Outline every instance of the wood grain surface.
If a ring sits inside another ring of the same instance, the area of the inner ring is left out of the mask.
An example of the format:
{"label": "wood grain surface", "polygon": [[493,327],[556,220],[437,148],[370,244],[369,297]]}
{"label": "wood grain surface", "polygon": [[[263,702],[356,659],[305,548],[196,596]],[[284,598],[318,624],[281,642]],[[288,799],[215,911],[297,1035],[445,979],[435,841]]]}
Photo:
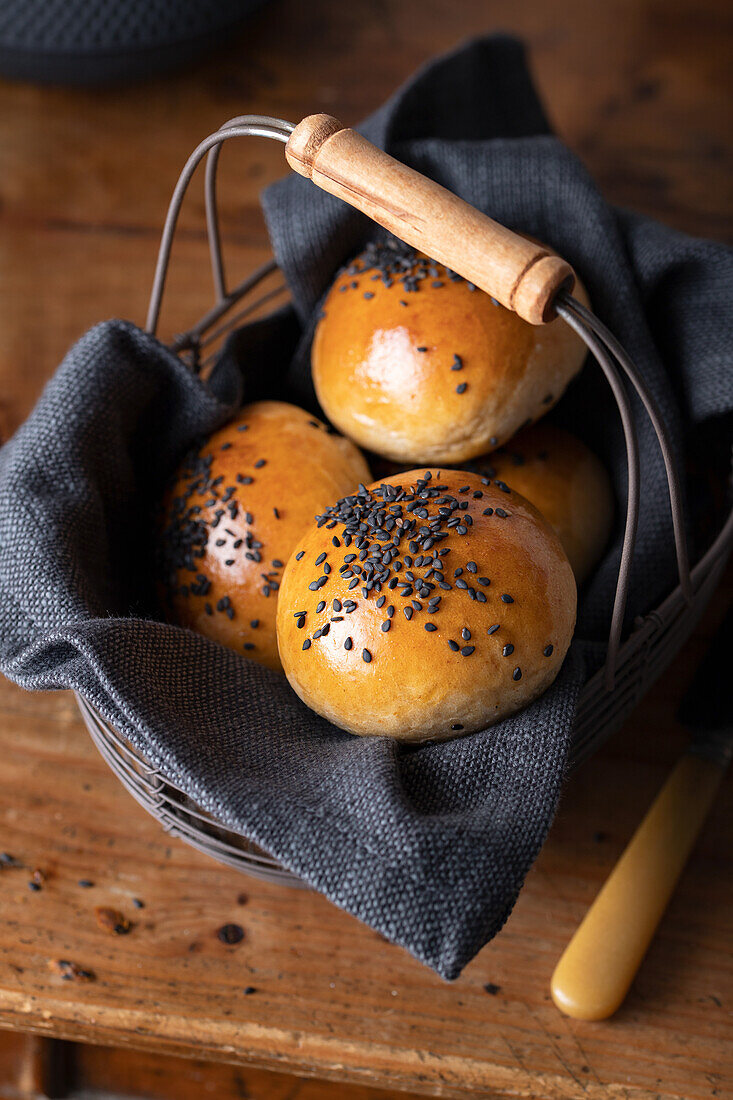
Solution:
{"label": "wood grain surface", "polygon": [[[315,894],[253,882],[168,839],[121,788],[91,746],[69,694],[27,695],[3,681],[0,690],[0,846],[24,865],[0,870],[0,1027],[144,1052],[151,1075],[169,1054],[191,1059],[190,1081],[202,1060],[245,1066],[243,1094],[231,1068],[214,1069],[194,1095],[281,1097],[252,1067],[358,1084],[360,1100],[369,1087],[451,1097],[698,1098],[729,1095],[733,1087],[733,1037],[731,1033],[731,785],[728,781],[624,1007],[609,1024],[584,1024],[563,1019],[549,1000],[548,981],[559,954],[683,745],[684,733],[673,721],[675,706],[730,596],[731,581],[691,642],[619,736],[569,781],[553,830],[505,929],[450,986]],[[508,3],[502,0],[367,0],[353,5],[332,0],[272,0],[225,51],[172,78],[94,92],[0,83],[0,436],[5,437],[24,419],[67,346],[90,324],[113,315],[143,319],[164,211],[178,172],[196,141],[233,114],[262,111],[293,120],[321,110],[356,123],[426,58],[472,34],[501,27],[524,35],[553,124],[615,202],[641,209],[685,231],[730,238],[730,16],[724,0],[627,0]],[[222,219],[231,276],[240,278],[269,255],[257,194],[284,171],[283,147],[255,139],[224,150],[221,166]],[[184,209],[164,311],[165,334],[186,328],[212,303],[200,186]],[[99,1059],[87,1079],[121,1088],[129,1077],[122,1054]],[[119,910],[133,925],[126,936],[104,931],[94,914],[99,906]],[[216,934],[225,923],[242,924],[244,940],[228,946]],[[93,974],[92,981],[64,980],[60,959]],[[36,868],[44,874],[36,892],[27,885]],[[349,1095],[342,1084],[322,1096]]]}

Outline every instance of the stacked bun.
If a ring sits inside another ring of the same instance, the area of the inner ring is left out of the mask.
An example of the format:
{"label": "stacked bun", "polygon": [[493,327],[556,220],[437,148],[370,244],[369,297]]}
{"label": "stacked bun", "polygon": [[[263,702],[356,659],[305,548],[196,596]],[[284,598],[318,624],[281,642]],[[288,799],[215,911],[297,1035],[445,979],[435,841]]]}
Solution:
{"label": "stacked bun", "polygon": [[517,434],[508,444],[473,462],[470,467],[492,478],[499,478],[532,502],[556,532],[572,566],[578,585],[582,584],[599,560],[609,537],[613,518],[613,495],[609,476],[597,457],[576,437],[547,421],[543,421]]}
{"label": "stacked bun", "polygon": [[[362,446],[398,462],[454,464],[471,459],[507,441],[521,428],[541,417],[558,401],[571,378],[581,369],[586,350],[579,337],[560,319],[543,326],[532,326],[453,272],[400,242],[371,245],[338,275],[325,300],[312,347],[313,378],[319,402],[334,426]],[[586,300],[582,288],[575,289],[581,300]]]}
{"label": "stacked bun", "polygon": [[278,639],[283,667],[292,687],[306,704],[340,728],[362,735],[386,735],[403,740],[438,740],[481,729],[526,705],[549,686],[563,661],[575,623],[576,589],[572,571],[556,535],[532,505],[502,484],[472,473],[431,469],[399,474],[349,495],[328,508],[302,537],[284,573],[278,609]]}
{"label": "stacked bun", "polygon": [[169,618],[280,672],[275,629],[277,596],[286,563],[302,532],[325,506],[370,477],[367,463],[352,442],[330,432],[323,422],[300,408],[282,402],[264,401],[245,407],[236,419],[211,436],[207,442],[185,459],[166,500],[161,551],[165,605]]}

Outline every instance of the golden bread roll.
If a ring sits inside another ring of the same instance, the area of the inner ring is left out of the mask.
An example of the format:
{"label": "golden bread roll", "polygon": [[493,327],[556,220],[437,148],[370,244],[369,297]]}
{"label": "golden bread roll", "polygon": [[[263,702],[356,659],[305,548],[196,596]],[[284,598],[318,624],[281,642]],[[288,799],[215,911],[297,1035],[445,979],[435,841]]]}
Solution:
{"label": "golden bread roll", "polygon": [[276,607],[283,569],[300,535],[329,502],[369,480],[369,470],[359,450],[350,441],[330,432],[322,422],[300,408],[282,402],[262,401],[243,408],[236,419],[212,435],[203,447],[185,459],[167,499],[161,552],[167,608],[173,621],[197,631],[269,667],[281,671],[276,642]]}
{"label": "golden bread roll", "polygon": [[491,478],[501,479],[535,506],[557,533],[573,569],[578,585],[582,584],[599,560],[610,535],[614,511],[614,499],[609,475],[599,459],[576,437],[547,421],[543,421],[519,433],[504,446],[473,462],[470,467]]}
{"label": "golden bread roll", "polygon": [[386,735],[406,741],[439,740],[480,729],[520,709],[546,689],[555,678],[572,637],[576,608],[576,584],[559,539],[533,506],[519,496],[472,472],[421,469],[393,476],[341,499],[302,535],[283,575],[278,608],[278,642],[283,668],[293,689],[308,706],[344,730],[361,735]]}
{"label": "golden bread roll", "polygon": [[[314,337],[311,354],[314,385],[323,410],[337,428],[365,448],[397,461],[409,463],[458,463],[494,448],[552,407],[582,365],[586,349],[578,336],[560,319],[540,327],[529,324],[460,277],[402,243],[372,244],[338,275],[325,300]],[[583,290],[577,286],[579,300],[588,302]]]}

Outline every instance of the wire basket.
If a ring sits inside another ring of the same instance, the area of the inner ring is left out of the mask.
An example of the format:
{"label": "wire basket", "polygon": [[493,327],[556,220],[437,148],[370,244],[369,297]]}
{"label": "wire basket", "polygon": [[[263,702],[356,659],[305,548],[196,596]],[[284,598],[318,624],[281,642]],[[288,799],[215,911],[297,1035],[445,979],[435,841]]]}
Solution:
{"label": "wire basket", "polygon": [[[679,480],[664,423],[637,369],[619,344],[601,322],[571,296],[564,280],[554,288],[551,307],[579,334],[605,374],[617,403],[625,436],[628,471],[628,494],[624,537],[605,664],[586,684],[580,696],[571,738],[570,764],[577,766],[615,732],[691,634],[720,579],[733,543],[733,511],[729,514],[718,536],[693,568],[689,567]],[[198,374],[217,356],[210,349],[236,324],[261,312],[286,290],[282,282],[266,290],[261,285],[278,272],[275,262],[268,262],[232,290],[227,289],[219,232],[216,195],[217,158],[223,142],[232,137],[257,135],[288,143],[295,128],[291,123],[259,116],[245,116],[231,120],[200,144],[188,161],[175,188],[164,227],[146,326],[152,334],[156,331],[175,228],[185,192],[198,164],[207,157],[205,188],[207,228],[217,303],[196,325],[173,341],[172,348]],[[299,878],[242,835],[222,825],[158,771],[81,696],[76,698],[86,725],[100,753],[134,798],[170,833],[218,860],[256,877],[294,886],[304,886]],[[640,497],[638,444],[629,398],[621,377],[622,372],[638,394],[655,429],[666,469],[676,548],[679,584],[658,608],[637,619],[629,636],[621,642],[630,570],[632,566]],[[491,230],[509,233],[485,219]],[[370,210],[373,218],[390,228],[386,221]],[[336,132],[330,119],[328,137]],[[413,173],[420,186],[428,182]],[[314,116],[321,129],[323,116]],[[373,150],[383,160],[387,155]]]}

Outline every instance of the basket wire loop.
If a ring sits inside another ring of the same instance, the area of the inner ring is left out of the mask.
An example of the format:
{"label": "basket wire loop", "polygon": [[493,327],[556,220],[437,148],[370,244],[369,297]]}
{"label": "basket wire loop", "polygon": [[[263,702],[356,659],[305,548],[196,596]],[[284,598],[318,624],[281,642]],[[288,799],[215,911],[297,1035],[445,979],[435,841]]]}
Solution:
{"label": "basket wire loop", "polygon": [[684,506],[681,496],[677,466],[666,427],[655,399],[648,390],[638,370],[620,343],[603,322],[581,303],[561,290],[555,303],[555,307],[559,315],[563,316],[561,306],[566,305],[601,339],[628,377],[643,403],[655,431],[665,466],[673,525],[677,563],[680,586],[686,601],[691,604],[694,595],[688,553]]}
{"label": "basket wire loop", "polygon": [[[656,403],[634,363],[606,326],[591,312],[565,290],[559,290],[554,302],[556,312],[582,339],[604,372],[618,406],[625,440],[628,471],[628,493],[624,534],[603,679],[605,691],[614,690],[638,521],[640,498],[640,478],[638,440],[629,397],[618,369],[624,373],[641,400],[653,426],[665,466],[675,543],[680,590],[687,605],[692,605],[697,567],[691,574],[687,547],[684,511],[678,474],[668,434]],[[277,269],[275,261],[267,262],[229,292],[222,254],[216,188],[217,167],[222,144],[231,137],[264,136],[287,144],[295,125],[284,120],[258,115],[245,115],[231,119],[199,144],[187,161],[174,189],[163,228],[145,327],[152,335],[156,334],[174,234],[185,193],[199,163],[206,157],[205,198],[207,228],[212,273],[217,302],[190,330],[174,339],[172,350],[194,349],[198,361],[198,351],[288,288],[282,284],[251,303],[212,331],[213,327],[235,303]],[[716,552],[727,552],[732,517],[700,563],[713,564]]]}
{"label": "basket wire loop", "polygon": [[[212,147],[207,156],[205,175],[205,208],[212,274],[217,301],[222,304],[228,297],[220,232],[216,185],[218,163],[222,146],[220,142]],[[224,123],[218,130],[224,131],[234,128],[246,128],[254,134],[259,126],[267,128],[267,135],[287,142],[290,133],[294,128],[293,124],[281,119],[272,119],[266,116],[246,115],[233,118]],[[288,135],[284,138],[270,131],[273,123]]]}
{"label": "basket wire loop", "polygon": [[179,214],[186,191],[194,172],[205,155],[212,149],[232,137],[257,136],[270,137],[286,144],[295,125],[284,121],[257,116],[242,116],[246,121],[239,125],[219,130],[205,138],[190,155],[177,182],[168,209],[159,249],[145,329],[152,335],[156,334],[171,249]]}

